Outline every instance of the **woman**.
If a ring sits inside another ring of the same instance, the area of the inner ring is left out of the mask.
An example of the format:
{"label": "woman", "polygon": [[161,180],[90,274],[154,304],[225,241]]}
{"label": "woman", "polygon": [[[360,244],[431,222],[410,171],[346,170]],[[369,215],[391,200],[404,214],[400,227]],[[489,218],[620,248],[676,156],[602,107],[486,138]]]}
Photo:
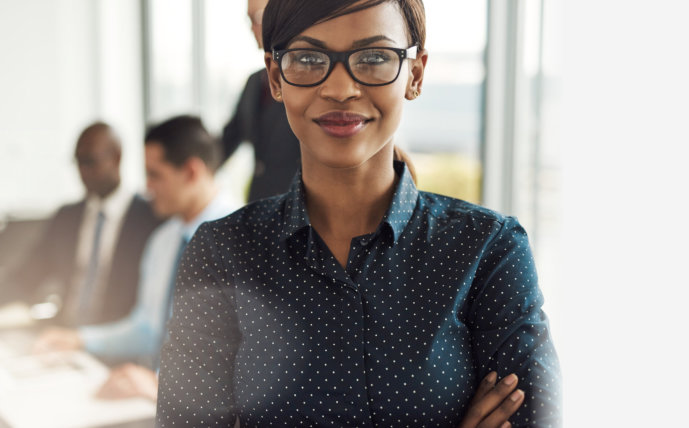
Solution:
{"label": "woman", "polygon": [[558,426],[558,361],[550,340],[527,236],[516,220],[455,199],[417,191],[405,163],[393,161],[393,136],[399,124],[404,102],[420,95],[426,62],[424,18],[422,0],[271,0],[264,13],[263,32],[267,70],[274,99],[284,102],[290,125],[300,142],[302,167],[288,194],[254,203],[222,220],[202,226],[190,244],[179,272],[170,337],[163,351],[157,418],[160,425],[229,426],[238,418],[241,426],[444,426],[459,427]]}

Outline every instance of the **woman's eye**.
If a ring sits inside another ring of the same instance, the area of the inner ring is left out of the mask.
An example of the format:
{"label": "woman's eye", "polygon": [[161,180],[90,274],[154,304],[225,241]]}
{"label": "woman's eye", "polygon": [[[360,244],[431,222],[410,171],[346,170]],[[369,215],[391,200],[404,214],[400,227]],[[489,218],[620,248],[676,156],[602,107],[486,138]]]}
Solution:
{"label": "woman's eye", "polygon": [[303,65],[320,65],[324,63],[323,59],[320,57],[316,55],[308,54],[302,54],[304,55],[300,55],[297,59],[297,62]]}
{"label": "woman's eye", "polygon": [[380,64],[388,62],[390,58],[388,54],[384,52],[372,52],[361,55],[357,63],[362,64],[373,65]]}

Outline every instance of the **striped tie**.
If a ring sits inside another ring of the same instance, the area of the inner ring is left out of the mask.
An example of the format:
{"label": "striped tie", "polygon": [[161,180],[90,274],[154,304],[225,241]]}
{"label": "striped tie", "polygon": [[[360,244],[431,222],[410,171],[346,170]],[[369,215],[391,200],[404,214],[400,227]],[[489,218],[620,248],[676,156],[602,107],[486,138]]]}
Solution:
{"label": "striped tie", "polygon": [[188,243],[188,240],[186,236],[182,236],[174,262],[171,273],[171,277],[167,292],[166,303],[164,307],[164,329],[159,339],[160,341],[157,354],[151,359],[151,368],[157,370],[160,362],[160,349],[169,336],[168,336],[166,323],[172,317],[173,304],[173,300],[175,292],[178,269],[185,249]]}
{"label": "striped tie", "polygon": [[104,213],[100,210],[97,215],[91,252],[79,298],[78,310],[76,316],[80,324],[88,323],[90,318],[90,312],[93,295],[97,285],[101,238],[105,219]]}

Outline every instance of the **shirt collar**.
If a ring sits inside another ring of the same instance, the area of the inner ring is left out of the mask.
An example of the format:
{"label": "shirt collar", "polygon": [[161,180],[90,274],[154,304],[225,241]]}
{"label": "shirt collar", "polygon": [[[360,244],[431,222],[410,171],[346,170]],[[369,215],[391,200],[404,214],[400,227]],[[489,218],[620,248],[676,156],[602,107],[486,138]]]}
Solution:
{"label": "shirt collar", "polygon": [[383,219],[382,224],[388,225],[393,235],[393,241],[396,242],[406,227],[414,212],[418,198],[418,192],[413,179],[405,163],[401,161],[394,161],[394,167],[399,180],[393,196],[391,204]]}
{"label": "shirt collar", "polygon": [[218,194],[196,217],[188,222],[184,222],[180,217],[174,217],[180,223],[181,233],[182,237],[189,241],[201,224],[208,221],[216,220],[229,214],[237,208],[220,194]]}
{"label": "shirt collar", "polygon": [[[394,167],[396,174],[399,178],[390,206],[383,219],[380,226],[387,225],[392,233],[393,242],[396,242],[410,220],[417,203],[418,192],[410,173],[404,162],[394,160]],[[280,239],[284,240],[294,235],[301,230],[311,226],[306,208],[301,170],[295,176],[286,197],[283,214],[283,227]]]}
{"label": "shirt collar", "polygon": [[283,226],[281,236],[281,240],[285,240],[294,235],[300,230],[310,226],[310,221],[306,210],[304,189],[301,168],[295,175],[286,196],[283,212]]}
{"label": "shirt collar", "polygon": [[125,186],[119,185],[118,187],[105,197],[101,198],[94,194],[89,194],[86,201],[88,208],[97,212],[102,211],[106,218],[112,219],[117,218],[122,215],[128,206],[130,201],[134,194],[123,187]]}

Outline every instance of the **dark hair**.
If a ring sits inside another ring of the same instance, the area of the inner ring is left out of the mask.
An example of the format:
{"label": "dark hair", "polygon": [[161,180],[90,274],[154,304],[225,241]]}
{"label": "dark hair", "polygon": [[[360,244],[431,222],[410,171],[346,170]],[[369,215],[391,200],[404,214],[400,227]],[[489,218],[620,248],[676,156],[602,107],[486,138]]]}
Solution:
{"label": "dark hair", "polygon": [[393,148],[393,156],[394,160],[401,161],[405,163],[410,174],[412,179],[417,186],[418,182],[416,169],[409,155],[402,149],[398,146],[396,144]]}
{"label": "dark hair", "polygon": [[398,6],[406,22],[408,31],[412,43],[418,45],[420,49],[424,49],[426,34],[425,25],[426,25],[424,5],[422,0],[316,0],[309,1],[299,0],[270,0],[264,11],[262,26],[263,32],[263,44],[266,52],[283,49],[287,46],[292,39],[313,25],[378,5],[387,2],[392,2]]}
{"label": "dark hair", "polygon": [[111,126],[105,122],[101,121],[96,121],[87,126],[85,129],[83,129],[78,138],[77,141],[79,141],[85,137],[88,134],[92,132],[101,131],[112,130]]}
{"label": "dark hair", "polygon": [[185,115],[172,118],[148,129],[145,136],[145,144],[159,143],[163,148],[166,160],[180,168],[189,158],[196,157],[201,159],[211,171],[215,171],[219,165],[219,148],[216,141],[205,128],[200,118],[194,116]]}
{"label": "dark hair", "polygon": [[121,142],[119,136],[115,132],[113,128],[107,123],[102,121],[96,121],[87,126],[79,135],[77,139],[77,145],[85,138],[89,135],[93,133],[100,132],[109,132],[111,137],[109,140],[110,145],[110,149],[117,153],[121,153]]}

